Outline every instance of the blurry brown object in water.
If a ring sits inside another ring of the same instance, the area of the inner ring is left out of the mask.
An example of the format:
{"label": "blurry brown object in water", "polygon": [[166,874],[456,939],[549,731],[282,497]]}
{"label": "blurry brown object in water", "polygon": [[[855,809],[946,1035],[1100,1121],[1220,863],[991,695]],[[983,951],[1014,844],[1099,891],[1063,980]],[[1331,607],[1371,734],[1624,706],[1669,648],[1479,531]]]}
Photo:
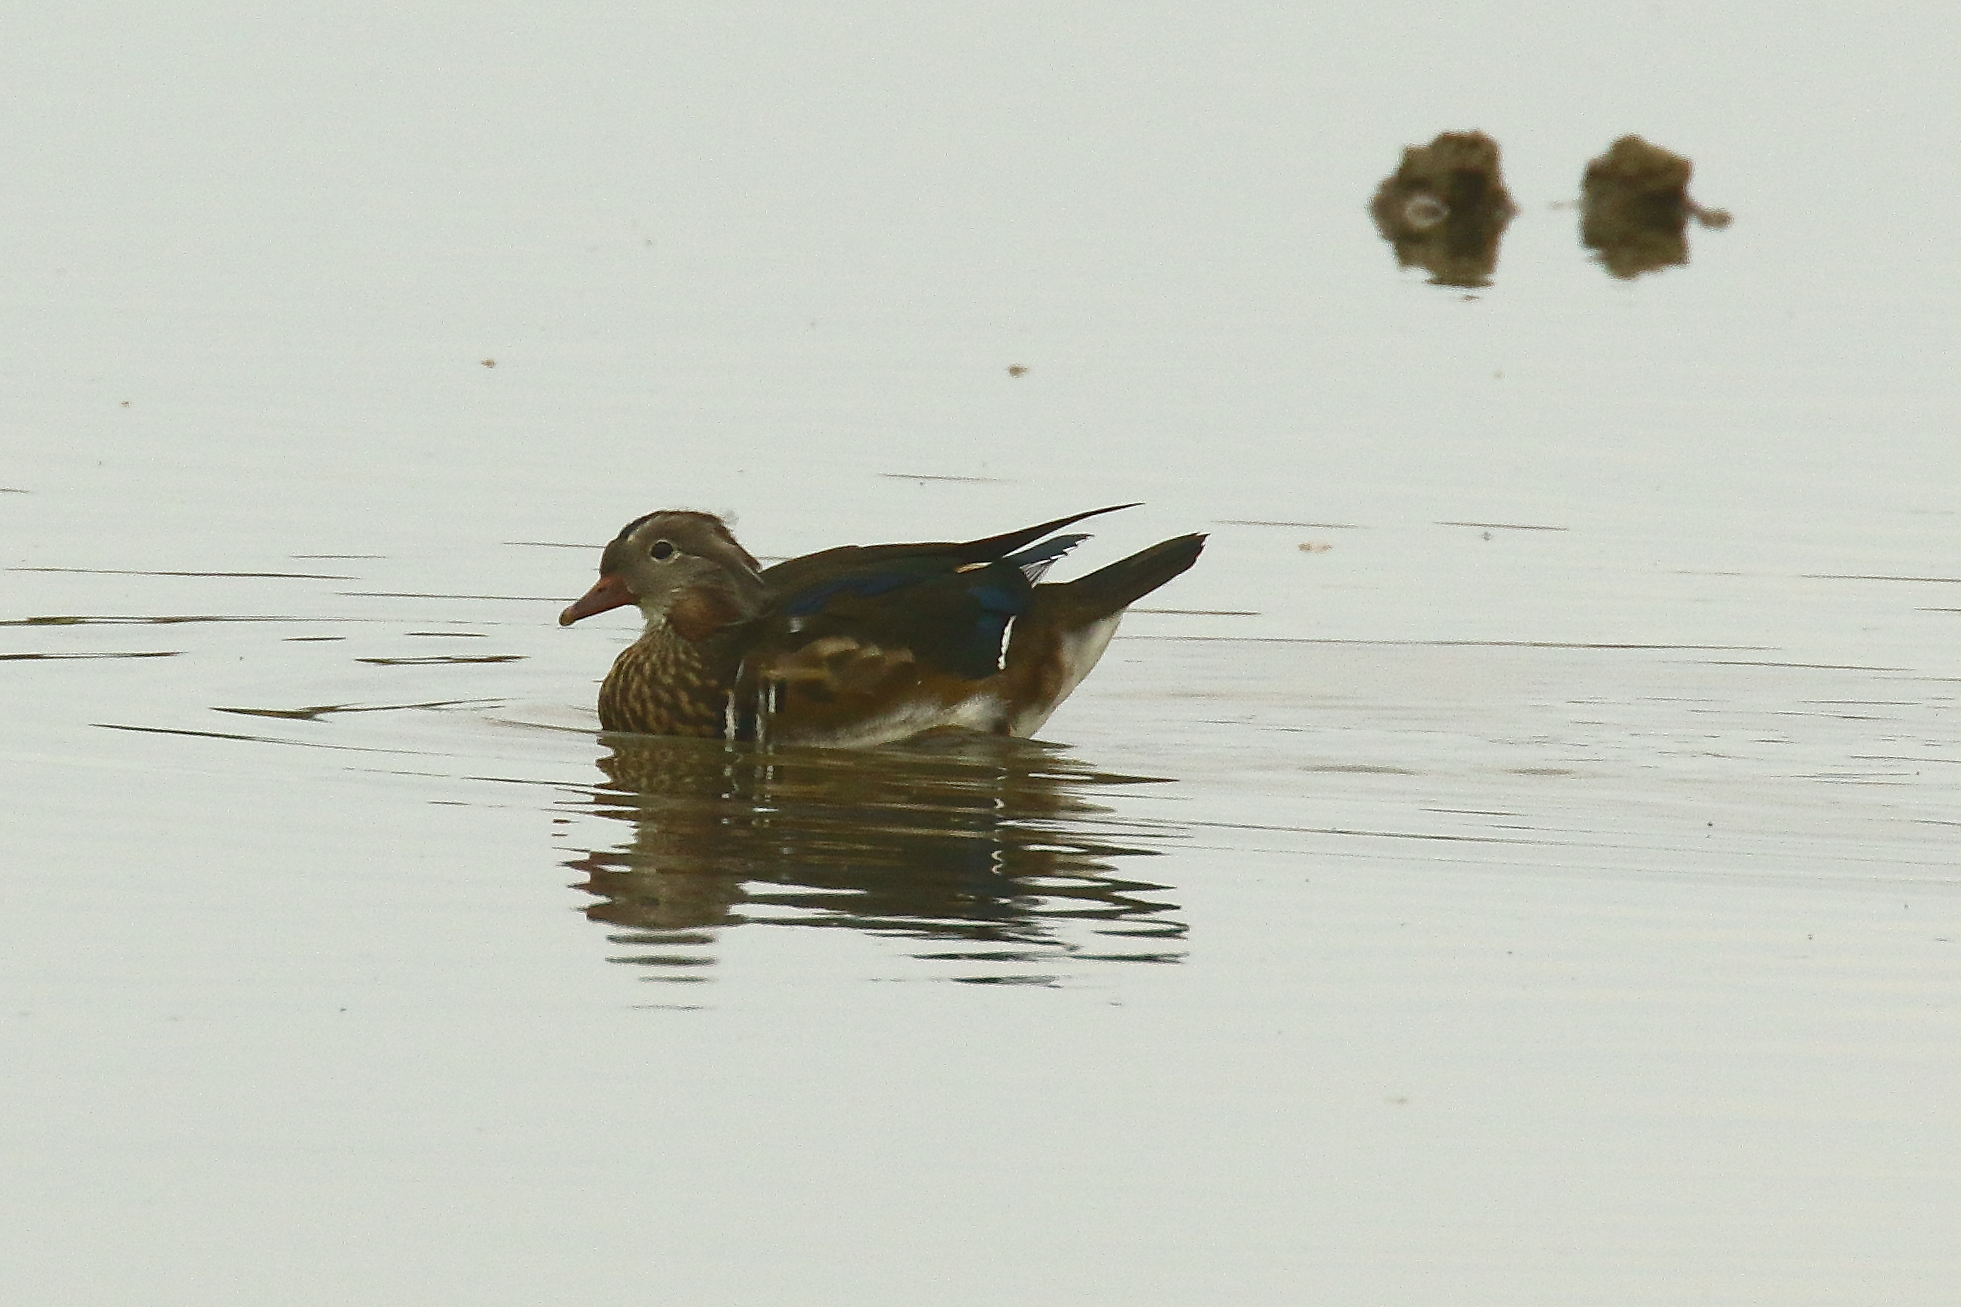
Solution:
{"label": "blurry brown object in water", "polygon": [[1690,217],[1706,227],[1722,229],[1731,221],[1728,212],[1700,207],[1686,193],[1694,165],[1688,160],[1631,135],[1618,139],[1607,152],[1589,163],[1582,180],[1581,239],[1613,276],[1628,279],[1669,266],[1686,265],[1689,257],[1685,231]]}
{"label": "blurry brown object in water", "polygon": [[1426,146],[1406,147],[1399,168],[1379,185],[1369,209],[1382,237],[1391,243],[1401,267],[1423,267],[1437,284],[1470,287],[1487,286],[1497,261],[1500,240],[1516,209],[1501,179],[1499,144],[1482,132],[1445,132]]}

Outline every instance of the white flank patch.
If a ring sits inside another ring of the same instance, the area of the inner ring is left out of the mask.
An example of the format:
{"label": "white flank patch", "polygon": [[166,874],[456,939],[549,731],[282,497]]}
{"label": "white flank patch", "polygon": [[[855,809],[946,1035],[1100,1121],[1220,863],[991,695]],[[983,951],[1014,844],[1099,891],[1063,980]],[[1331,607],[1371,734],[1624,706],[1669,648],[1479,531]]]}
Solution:
{"label": "white flank patch", "polygon": [[827,733],[796,733],[786,738],[778,738],[777,743],[826,747],[864,747],[895,741],[937,728],[954,727],[992,733],[1004,719],[1003,707],[997,694],[983,691],[947,708],[926,704],[910,704],[884,714],[854,722]]}

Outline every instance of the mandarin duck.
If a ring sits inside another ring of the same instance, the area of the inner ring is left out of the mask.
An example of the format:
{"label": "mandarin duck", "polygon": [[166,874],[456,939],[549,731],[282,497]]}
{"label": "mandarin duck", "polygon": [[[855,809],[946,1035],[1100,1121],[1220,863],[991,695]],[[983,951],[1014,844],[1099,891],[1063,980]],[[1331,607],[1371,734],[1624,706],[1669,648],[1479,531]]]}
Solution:
{"label": "mandarin duck", "polygon": [[661,511],[630,521],[603,550],[598,583],[561,613],[560,625],[633,603],[645,616],[645,632],[620,654],[601,687],[597,710],[604,730],[820,746],[869,746],[948,726],[1026,738],[1039,729],[1100,658],[1128,605],[1191,567],[1204,546],[1204,534],[1175,536],[1069,583],[1036,584],[1049,567],[1088,536],[1054,533],[1083,519],[1133,506],[1120,504],[969,542],[837,547],[762,568],[717,516],[694,511]]}

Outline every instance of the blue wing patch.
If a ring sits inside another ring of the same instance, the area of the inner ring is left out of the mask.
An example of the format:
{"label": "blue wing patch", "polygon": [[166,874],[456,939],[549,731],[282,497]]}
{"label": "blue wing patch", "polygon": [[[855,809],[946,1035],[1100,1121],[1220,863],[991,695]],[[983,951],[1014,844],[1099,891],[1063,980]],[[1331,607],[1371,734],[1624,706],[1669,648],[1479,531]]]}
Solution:
{"label": "blue wing patch", "polygon": [[802,616],[818,613],[836,594],[847,593],[870,599],[924,579],[917,574],[883,573],[842,578],[810,588],[787,603],[782,610],[787,616]]}

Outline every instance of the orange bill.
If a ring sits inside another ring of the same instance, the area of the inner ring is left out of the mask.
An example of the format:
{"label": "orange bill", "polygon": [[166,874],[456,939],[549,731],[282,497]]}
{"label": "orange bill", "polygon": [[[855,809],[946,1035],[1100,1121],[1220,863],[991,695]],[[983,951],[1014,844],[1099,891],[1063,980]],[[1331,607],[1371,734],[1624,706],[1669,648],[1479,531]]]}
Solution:
{"label": "orange bill", "polygon": [[589,591],[562,611],[558,620],[560,625],[568,626],[585,617],[634,603],[634,597],[620,577],[614,573],[601,577]]}

